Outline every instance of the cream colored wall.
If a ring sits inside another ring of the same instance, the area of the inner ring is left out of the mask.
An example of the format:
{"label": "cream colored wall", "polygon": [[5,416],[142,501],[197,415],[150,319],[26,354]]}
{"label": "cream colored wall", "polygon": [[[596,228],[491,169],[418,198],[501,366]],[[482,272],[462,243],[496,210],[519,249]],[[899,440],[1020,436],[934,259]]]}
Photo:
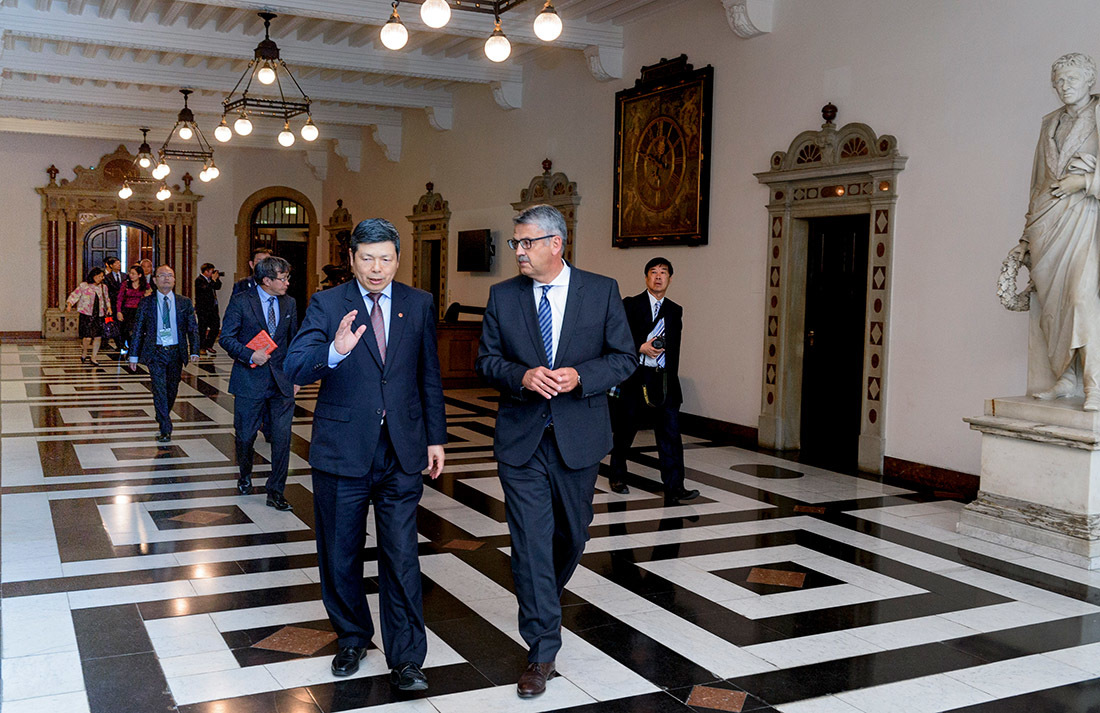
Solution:
{"label": "cream colored wall", "polygon": [[[685,411],[755,427],[759,414],[766,258],[766,192],[751,174],[767,169],[771,152],[785,149],[798,132],[820,127],[820,107],[830,100],[840,108],[838,124],[859,121],[896,136],[909,162],[899,181],[887,411],[887,455],[974,473],[979,472],[979,439],[960,419],[981,412],[983,399],[1025,390],[1027,319],[1001,309],[994,294],[999,263],[1021,232],[1039,118],[1059,105],[1049,88],[1049,63],[1068,50],[1100,54],[1094,29],[1100,22],[1100,4],[1086,0],[1038,4],[1027,0],[946,0],[801,2],[776,0],[775,32],[747,41],[729,30],[719,1],[694,0],[626,28],[625,80],[598,84],[577,58],[551,58],[525,69],[524,107],[511,113],[498,109],[483,88],[457,91],[454,129],[436,133],[418,112],[406,115],[401,163],[389,163],[366,137],[361,174],[333,170],[324,188],[326,214],[340,196],[356,218],[387,216],[408,236],[407,215],[429,179],[450,203],[452,244],[457,230],[490,227],[496,238],[498,259],[491,276],[455,274],[452,248],[449,300],[483,305],[491,283],[516,273],[503,242],[510,232],[510,206],[547,156],[579,186],[577,264],[618,278],[625,294],[642,290],[641,266],[656,253],[665,254],[677,268],[670,295],[686,307],[683,367]],[[616,250],[610,247],[614,92],[632,84],[640,67],[685,52],[694,65],[716,67],[710,233],[709,247]],[[398,276],[408,281],[412,265],[404,263]]]}
{"label": "cream colored wall", "polygon": [[[118,146],[118,141],[8,133],[0,132],[0,160],[6,168],[0,188],[0,245],[3,251],[5,272],[13,279],[0,280],[0,304],[19,307],[0,311],[0,331],[41,331],[41,198],[33,189],[49,182],[45,170],[53,163],[60,171],[57,180],[74,178],[73,169],[76,165],[91,166]],[[199,205],[197,232],[198,265],[209,261],[231,275],[237,258],[233,230],[240,206],[252,192],[273,185],[291,186],[305,193],[321,213],[321,182],[314,177],[299,152],[280,152],[276,146],[269,151],[258,149],[234,149],[221,147],[216,155],[222,177],[210,184],[192,183],[192,190],[204,196]],[[184,166],[175,167],[168,183],[179,185]],[[223,311],[231,293],[227,284],[219,294]]]}

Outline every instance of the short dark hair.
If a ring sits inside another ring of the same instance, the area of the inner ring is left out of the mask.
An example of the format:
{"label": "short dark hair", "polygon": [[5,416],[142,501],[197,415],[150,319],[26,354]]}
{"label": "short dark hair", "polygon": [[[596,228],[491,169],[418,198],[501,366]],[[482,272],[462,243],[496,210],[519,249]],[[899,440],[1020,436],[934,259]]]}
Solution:
{"label": "short dark hair", "polygon": [[119,263],[120,261],[118,257],[111,255],[104,258],[104,265],[109,266],[115,263]]}
{"label": "short dark hair", "polygon": [[139,285],[138,289],[142,291],[146,290],[148,287],[148,280],[140,263],[135,263],[129,267],[127,272],[135,269],[139,274]]}
{"label": "short dark hair", "polygon": [[371,244],[387,242],[394,242],[396,254],[400,255],[400,239],[398,231],[389,221],[379,218],[374,218],[361,221],[354,229],[349,239],[349,249],[353,255],[356,252],[358,245],[364,243]]}
{"label": "short dark hair", "polygon": [[105,274],[105,271],[100,267],[94,267],[87,273],[85,282],[90,283],[94,282],[94,276]]}
{"label": "short dark hair", "polygon": [[265,278],[274,280],[277,279],[279,274],[289,274],[291,267],[288,261],[282,258],[271,256],[261,260],[254,265],[254,277],[258,285],[262,285]]}
{"label": "short dark hair", "polygon": [[207,262],[202,264],[200,269],[200,273],[204,273],[211,269],[216,267],[211,263]]}
{"label": "short dark hair", "polygon": [[663,257],[655,257],[648,261],[645,266],[644,273],[646,276],[650,270],[654,268],[662,265],[667,268],[669,276],[673,276],[673,267],[670,261]]}
{"label": "short dark hair", "polygon": [[262,247],[256,247],[252,249],[250,256],[250,261],[254,263],[258,254],[266,254],[270,256],[274,255],[272,248]]}

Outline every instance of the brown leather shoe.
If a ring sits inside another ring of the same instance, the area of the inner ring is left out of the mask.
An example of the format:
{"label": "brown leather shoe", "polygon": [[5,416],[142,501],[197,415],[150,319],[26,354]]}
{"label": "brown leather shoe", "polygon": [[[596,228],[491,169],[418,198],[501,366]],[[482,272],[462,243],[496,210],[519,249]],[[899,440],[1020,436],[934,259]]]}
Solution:
{"label": "brown leather shoe", "polygon": [[526,669],[521,675],[517,684],[517,695],[522,698],[530,698],[538,696],[545,692],[547,680],[556,675],[555,662],[529,663]]}

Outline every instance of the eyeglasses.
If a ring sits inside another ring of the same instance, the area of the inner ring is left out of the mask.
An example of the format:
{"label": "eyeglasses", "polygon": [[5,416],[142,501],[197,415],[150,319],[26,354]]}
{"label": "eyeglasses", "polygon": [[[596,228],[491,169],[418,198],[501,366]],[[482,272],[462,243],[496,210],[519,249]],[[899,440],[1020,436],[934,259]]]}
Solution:
{"label": "eyeglasses", "polygon": [[271,278],[267,278],[276,281],[283,282],[288,284],[290,280],[290,275],[283,275],[283,276]]}
{"label": "eyeglasses", "polygon": [[525,250],[529,250],[534,242],[554,237],[556,236],[552,234],[550,235],[546,235],[534,238],[525,238],[517,240],[515,239],[509,239],[507,243],[510,249],[515,250],[516,248],[521,246]]}

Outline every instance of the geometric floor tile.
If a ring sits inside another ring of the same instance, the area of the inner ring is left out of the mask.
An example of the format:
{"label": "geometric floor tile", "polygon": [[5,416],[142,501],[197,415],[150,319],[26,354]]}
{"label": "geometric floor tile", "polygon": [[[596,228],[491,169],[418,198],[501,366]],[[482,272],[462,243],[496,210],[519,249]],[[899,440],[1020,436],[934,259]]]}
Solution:
{"label": "geometric floor tile", "polygon": [[693,688],[687,700],[688,705],[707,710],[727,711],[733,713],[740,713],[743,709],[747,694],[743,692],[698,685]]}
{"label": "geometric floor tile", "polygon": [[337,639],[337,634],[333,632],[291,626],[287,626],[254,644],[254,648],[265,649],[308,656],[315,653]]}

